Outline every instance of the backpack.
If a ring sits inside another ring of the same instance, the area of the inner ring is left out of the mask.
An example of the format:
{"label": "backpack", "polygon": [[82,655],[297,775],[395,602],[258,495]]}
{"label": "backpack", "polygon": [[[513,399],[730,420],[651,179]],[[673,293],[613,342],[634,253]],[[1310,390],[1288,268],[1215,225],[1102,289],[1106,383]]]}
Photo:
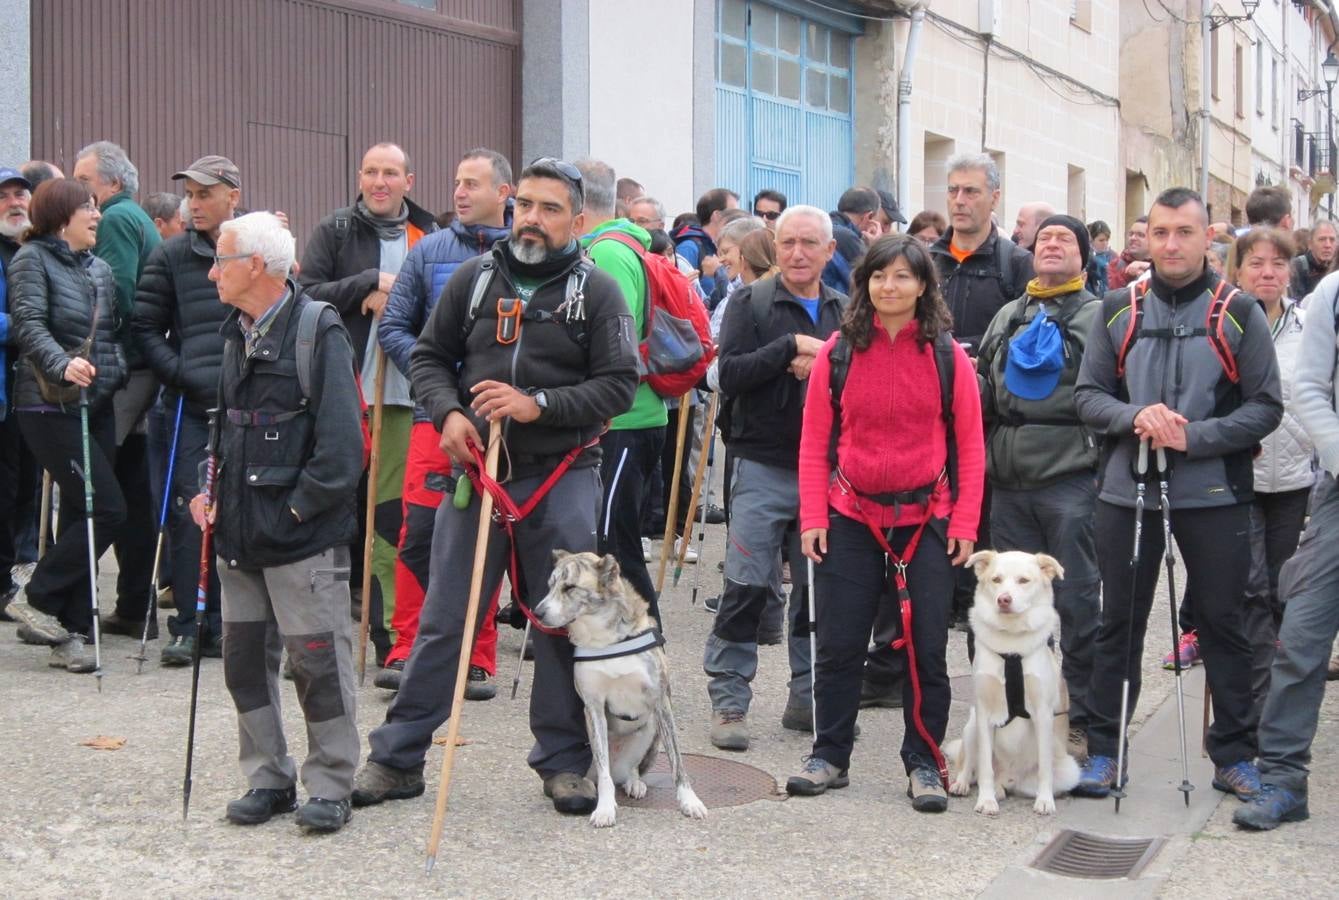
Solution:
{"label": "backpack", "polygon": [[[958,488],[958,459],[953,402],[956,358],[956,343],[949,332],[943,331],[936,336],[933,345],[933,354],[940,385],[941,412],[946,428],[946,469],[951,499],[956,501]],[[830,373],[829,393],[833,411],[833,426],[830,433],[829,454],[830,463],[835,469],[841,418],[841,399],[854,350],[844,335],[839,335],[829,354]]]}
{"label": "backpack", "polygon": [[[1232,384],[1237,384],[1240,378],[1234,351],[1224,331],[1225,320],[1230,319],[1240,328],[1258,301],[1234,287],[1224,293],[1228,286],[1225,281],[1219,281],[1207,310],[1205,324],[1201,327],[1190,329],[1179,325],[1171,328],[1149,329],[1143,327],[1143,308],[1141,302],[1148,291],[1148,281],[1132,284],[1128,289],[1130,315],[1124,336],[1117,353],[1116,372],[1118,378],[1124,378],[1126,360],[1135,342],[1143,335],[1165,339],[1203,336],[1207,338],[1227,377]],[[1109,323],[1126,307],[1122,306],[1123,292],[1108,294],[1103,301],[1102,320]]]}
{"label": "backpack", "polygon": [[[334,306],[327,302],[310,299],[300,313],[297,331],[295,352],[296,358],[297,376],[305,407],[311,396],[311,370],[319,328],[319,321],[323,312],[328,308],[338,316],[338,312]],[[361,390],[361,382],[359,379],[360,420],[363,434],[364,466],[369,464],[372,446],[372,438],[368,423],[368,406]]]}
{"label": "backpack", "polygon": [[610,231],[598,236],[591,246],[604,241],[614,241],[636,253],[642,264],[647,290],[644,331],[638,346],[643,380],[662,398],[676,398],[694,388],[704,377],[716,353],[706,308],[686,277],[665,257],[647,253],[639,241],[624,232]]}

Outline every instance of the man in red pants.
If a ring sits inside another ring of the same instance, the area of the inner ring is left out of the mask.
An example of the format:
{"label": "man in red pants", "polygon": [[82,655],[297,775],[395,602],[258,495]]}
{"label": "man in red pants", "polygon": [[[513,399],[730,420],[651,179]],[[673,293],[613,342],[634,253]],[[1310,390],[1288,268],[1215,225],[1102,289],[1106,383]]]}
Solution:
{"label": "man in red pants", "polygon": [[[450,226],[423,239],[410,252],[394,284],[380,324],[378,339],[385,354],[402,373],[408,374],[410,355],[423,327],[451,275],[465,261],[491,250],[493,243],[509,234],[512,169],[504,155],[481,147],[467,152],[458,164],[453,198],[457,217]],[[397,638],[373,684],[380,688],[398,690],[402,671],[416,636],[427,583],[436,509],[457,487],[450,460],[440,448],[441,437],[420,407],[415,407],[403,487],[403,515],[395,573],[395,608],[392,623]],[[487,700],[495,696],[496,655],[495,592],[472,651],[466,700]]]}

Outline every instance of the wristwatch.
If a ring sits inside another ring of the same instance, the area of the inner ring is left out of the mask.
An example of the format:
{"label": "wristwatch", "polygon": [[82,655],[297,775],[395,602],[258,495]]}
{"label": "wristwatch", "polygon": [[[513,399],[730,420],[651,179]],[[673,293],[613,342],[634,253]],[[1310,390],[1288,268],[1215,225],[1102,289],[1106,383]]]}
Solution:
{"label": "wristwatch", "polygon": [[546,393],[542,390],[537,392],[532,396],[536,404],[541,411],[546,411],[548,408],[548,403]]}

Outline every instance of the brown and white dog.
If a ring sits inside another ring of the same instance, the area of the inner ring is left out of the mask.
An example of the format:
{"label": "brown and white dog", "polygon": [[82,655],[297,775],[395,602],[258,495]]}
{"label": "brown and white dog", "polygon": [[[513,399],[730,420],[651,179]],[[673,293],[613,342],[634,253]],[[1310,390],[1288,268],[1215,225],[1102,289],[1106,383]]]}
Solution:
{"label": "brown and white dog", "polygon": [[622,577],[614,556],[556,551],[548,592],[533,611],[546,628],[565,628],[576,650],[575,687],[584,704],[598,792],[597,806],[590,819],[596,827],[613,826],[616,818],[615,783],[632,799],[641,799],[648,787],[641,777],[651,767],[661,744],[666,752],[680,810],[687,816],[703,820],[708,812],[692,788],[679,753],[671,705],[667,658],[646,601]]}
{"label": "brown and white dog", "polygon": [[[966,797],[974,781],[978,786],[977,812],[995,816],[1006,793],[1035,798],[1034,810],[1041,815],[1055,812],[1054,794],[1070,791],[1079,781],[1079,765],[1068,752],[1068,691],[1050,643],[1060,624],[1053,600],[1052,581],[1063,577],[1063,567],[1048,554],[977,551],[967,562],[975,568],[977,586],[970,618],[976,644],[973,666],[974,702],[961,741],[950,741],[944,748],[951,776],[950,793]],[[1009,666],[1022,684],[1013,686],[1014,701],[1011,705],[1006,678],[1006,658],[1014,657]]]}

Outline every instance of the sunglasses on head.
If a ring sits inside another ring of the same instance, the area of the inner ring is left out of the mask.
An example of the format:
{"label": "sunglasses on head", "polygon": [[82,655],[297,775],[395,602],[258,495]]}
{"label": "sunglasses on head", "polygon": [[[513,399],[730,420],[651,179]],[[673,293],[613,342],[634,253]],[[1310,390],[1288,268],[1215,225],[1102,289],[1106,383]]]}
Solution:
{"label": "sunglasses on head", "polygon": [[530,165],[530,168],[550,169],[557,172],[564,178],[580,186],[583,180],[580,170],[572,164],[560,159],[549,157],[535,159]]}

